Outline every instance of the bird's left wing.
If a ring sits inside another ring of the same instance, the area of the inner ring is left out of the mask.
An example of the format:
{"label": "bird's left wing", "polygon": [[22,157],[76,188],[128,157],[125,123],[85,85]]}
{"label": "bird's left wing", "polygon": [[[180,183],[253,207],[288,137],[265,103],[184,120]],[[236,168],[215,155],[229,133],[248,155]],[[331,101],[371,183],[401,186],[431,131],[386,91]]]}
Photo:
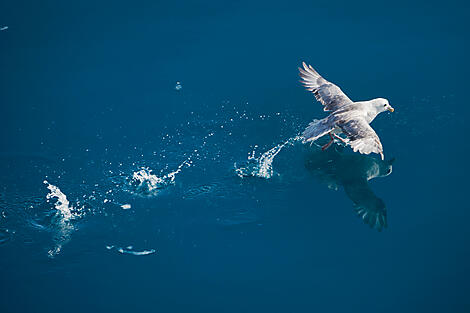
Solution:
{"label": "bird's left wing", "polygon": [[299,72],[301,78],[301,82],[309,91],[313,92],[317,100],[324,105],[324,111],[334,111],[345,105],[353,103],[344,93],[339,87],[323,78],[320,74],[317,73],[313,67],[303,62],[302,64],[303,68],[299,68]]}
{"label": "bird's left wing", "polygon": [[349,139],[348,144],[350,145],[354,152],[358,151],[363,154],[367,154],[374,153],[380,154],[382,160],[384,159],[383,148],[379,138],[377,134],[367,122],[364,118],[360,117],[354,117],[356,118],[344,119],[337,121],[337,125]]}

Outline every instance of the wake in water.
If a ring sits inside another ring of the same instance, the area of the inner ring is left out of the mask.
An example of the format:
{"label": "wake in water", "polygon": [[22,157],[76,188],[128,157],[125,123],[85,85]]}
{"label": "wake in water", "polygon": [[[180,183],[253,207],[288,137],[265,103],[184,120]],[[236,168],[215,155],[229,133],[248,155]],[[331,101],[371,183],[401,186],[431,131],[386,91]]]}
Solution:
{"label": "wake in water", "polygon": [[272,164],[275,158],[278,154],[284,147],[293,145],[296,142],[302,140],[302,136],[296,136],[291,138],[286,141],[275,146],[262,154],[259,158],[255,157],[256,151],[256,145],[254,150],[249,154],[247,162],[244,163],[239,166],[238,167],[236,163],[234,164],[235,172],[238,176],[242,178],[247,177],[258,177],[262,178],[269,179],[274,175],[273,165]]}
{"label": "wake in water", "polygon": [[[14,178],[21,174],[21,190],[17,191],[13,183],[7,200],[4,193],[0,193],[0,205],[8,209],[12,208],[16,209],[14,216],[17,220],[25,219],[34,232],[47,232],[48,242],[45,250],[51,258],[57,256],[72,238],[73,234],[79,227],[78,218],[82,224],[87,222],[81,219],[87,212],[96,215],[111,216],[115,219],[132,214],[138,210],[141,198],[132,203],[129,194],[149,198],[176,191],[181,193],[182,198],[188,200],[194,199],[198,201],[210,197],[214,201],[221,201],[225,199],[244,198],[248,191],[233,186],[234,173],[226,173],[227,164],[234,164],[233,153],[227,147],[247,144],[246,140],[259,142],[264,139],[252,136],[256,129],[251,127],[252,121],[265,122],[274,121],[282,127],[281,115],[249,115],[246,111],[226,106],[211,119],[193,115],[187,123],[182,123],[176,131],[165,131],[165,135],[145,143],[153,149],[138,148],[137,155],[123,158],[121,154],[106,151],[102,171],[107,176],[99,177],[93,168],[98,159],[90,159],[85,164],[75,163],[72,156],[63,159],[61,164],[39,158],[30,158],[23,160],[16,157],[9,163],[2,163],[7,173],[15,173]],[[282,149],[294,143],[299,138],[295,136],[259,155],[255,155],[259,150],[251,152],[247,161],[235,170],[240,177],[256,176],[268,179],[274,175],[272,163]],[[15,237],[26,236],[25,242],[35,240],[34,233],[30,234],[28,229],[21,230],[19,226],[15,225],[12,216],[8,219],[0,217],[0,235],[0,245],[9,243]],[[225,225],[254,223],[257,219],[249,213],[238,213],[231,216],[221,218],[220,224]],[[190,167],[195,167],[188,176],[188,183],[181,184],[181,190],[173,187],[181,178],[180,174]],[[67,190],[74,190],[74,195],[62,192],[67,181],[62,178],[66,173],[76,182],[80,181],[80,185],[69,184]],[[152,250],[136,251],[125,248],[116,248],[117,252],[127,254],[153,253]],[[50,182],[54,177],[60,178],[62,190]],[[18,235],[13,235],[18,229],[23,232]],[[292,128],[285,131],[292,134]],[[31,196],[25,201],[27,194]],[[219,173],[225,173],[222,178]],[[47,190],[44,194],[44,184]],[[181,163],[174,162],[181,159]]]}
{"label": "wake in water", "polygon": [[55,245],[53,248],[48,251],[48,256],[52,258],[61,252],[62,248],[70,239],[72,232],[76,229],[72,223],[72,220],[83,216],[83,208],[79,207],[75,208],[71,206],[66,196],[58,187],[51,184],[45,179],[44,183],[49,190],[49,192],[46,197],[48,203],[55,200],[54,207],[56,211],[54,221],[57,228],[57,232],[54,237]]}

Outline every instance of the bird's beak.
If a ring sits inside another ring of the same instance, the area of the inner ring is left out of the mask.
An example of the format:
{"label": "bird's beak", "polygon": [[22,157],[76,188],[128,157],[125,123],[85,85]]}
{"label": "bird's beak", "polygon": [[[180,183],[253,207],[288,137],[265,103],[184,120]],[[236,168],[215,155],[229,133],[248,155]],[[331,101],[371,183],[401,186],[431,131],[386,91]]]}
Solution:
{"label": "bird's beak", "polygon": [[394,112],[394,108],[393,107],[389,107],[388,109],[390,112]]}

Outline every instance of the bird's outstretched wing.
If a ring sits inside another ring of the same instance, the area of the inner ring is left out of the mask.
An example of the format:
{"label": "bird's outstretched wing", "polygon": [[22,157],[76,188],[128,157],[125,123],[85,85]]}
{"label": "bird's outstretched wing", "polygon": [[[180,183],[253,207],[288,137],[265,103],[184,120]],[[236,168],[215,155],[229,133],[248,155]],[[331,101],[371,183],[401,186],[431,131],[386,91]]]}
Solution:
{"label": "bird's outstretched wing", "polygon": [[324,105],[324,111],[334,111],[345,105],[353,103],[342,91],[339,87],[332,83],[326,80],[314,70],[312,66],[308,65],[304,62],[302,64],[303,68],[299,68],[299,74],[301,78],[301,82],[306,88],[308,90],[314,93],[316,99]]}
{"label": "bird's outstretched wing", "polygon": [[367,122],[364,118],[356,117],[345,120],[340,120],[336,122],[336,125],[342,129],[343,133],[349,138],[348,144],[350,145],[354,152],[358,151],[363,154],[367,154],[374,153],[380,154],[382,161],[384,158],[382,145],[378,136],[372,128]]}

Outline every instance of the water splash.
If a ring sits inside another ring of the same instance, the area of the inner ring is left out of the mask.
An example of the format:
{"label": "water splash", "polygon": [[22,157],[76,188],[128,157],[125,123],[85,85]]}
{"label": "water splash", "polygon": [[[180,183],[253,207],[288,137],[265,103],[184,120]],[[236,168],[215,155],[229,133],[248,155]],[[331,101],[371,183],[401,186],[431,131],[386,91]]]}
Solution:
{"label": "water splash", "polygon": [[61,221],[69,221],[74,217],[72,213],[73,207],[70,206],[69,201],[68,201],[66,196],[58,187],[51,184],[46,180],[42,181],[50,191],[47,195],[46,198],[48,202],[52,199],[55,198],[57,199],[55,204],[54,207],[62,217]]}
{"label": "water splash", "polygon": [[80,217],[83,215],[83,208],[79,207],[75,208],[71,206],[66,196],[58,187],[51,184],[45,179],[43,182],[49,190],[49,192],[46,197],[48,203],[55,198],[54,209],[56,210],[55,221],[57,232],[54,237],[55,246],[48,251],[48,256],[52,258],[61,252],[63,246],[70,241],[71,234],[76,229],[72,223],[72,220]]}
{"label": "water splash", "polygon": [[295,136],[282,143],[279,144],[265,152],[258,158],[255,157],[256,151],[256,145],[254,150],[249,154],[247,162],[246,162],[240,166],[234,165],[235,169],[235,173],[241,178],[248,177],[258,177],[262,178],[269,179],[274,175],[274,172],[272,164],[275,158],[282,149],[286,146],[292,145],[297,141],[304,139],[300,136]]}
{"label": "water splash", "polygon": [[189,167],[192,165],[191,156],[178,166],[177,169],[160,177],[155,174],[151,169],[147,167],[143,167],[139,170],[133,173],[131,178],[128,180],[128,184],[131,188],[131,192],[139,195],[150,196],[156,195],[160,190],[165,188],[174,183],[176,176],[181,172],[184,167]]}

